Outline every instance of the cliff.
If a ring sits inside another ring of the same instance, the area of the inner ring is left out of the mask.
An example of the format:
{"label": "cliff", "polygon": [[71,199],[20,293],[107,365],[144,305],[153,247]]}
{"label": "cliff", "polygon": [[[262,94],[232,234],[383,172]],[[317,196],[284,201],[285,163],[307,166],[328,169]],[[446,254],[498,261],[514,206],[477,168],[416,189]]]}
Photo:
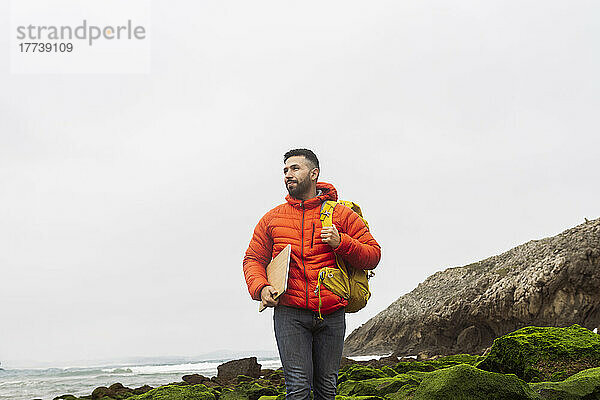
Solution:
{"label": "cliff", "polygon": [[533,240],[503,253],[466,266],[446,269],[429,277],[410,293],[402,296],[387,308],[350,334],[345,342],[344,355],[386,354],[392,352],[397,356],[412,355],[420,353],[435,354],[480,353],[492,345],[493,339],[525,326],[565,326],[577,324],[592,330],[600,325],[600,219],[596,219],[567,230],[556,236],[539,240]]}

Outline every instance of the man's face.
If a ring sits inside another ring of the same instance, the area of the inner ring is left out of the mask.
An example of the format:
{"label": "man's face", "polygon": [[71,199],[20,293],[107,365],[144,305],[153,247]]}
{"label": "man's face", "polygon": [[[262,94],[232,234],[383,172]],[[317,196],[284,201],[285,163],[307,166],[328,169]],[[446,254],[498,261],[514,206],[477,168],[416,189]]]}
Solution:
{"label": "man's face", "polygon": [[286,160],[284,168],[284,182],[290,195],[295,198],[302,198],[311,188],[311,181],[316,181],[318,174],[318,169],[311,164],[304,156],[292,156]]}

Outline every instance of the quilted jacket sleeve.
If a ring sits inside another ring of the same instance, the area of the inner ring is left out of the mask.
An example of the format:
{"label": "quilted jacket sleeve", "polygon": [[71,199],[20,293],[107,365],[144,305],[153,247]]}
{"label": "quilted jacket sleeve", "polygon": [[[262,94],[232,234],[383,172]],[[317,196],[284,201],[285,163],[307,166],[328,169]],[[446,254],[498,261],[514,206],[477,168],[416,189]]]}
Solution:
{"label": "quilted jacket sleeve", "polygon": [[260,290],[269,284],[267,280],[266,267],[271,260],[272,256],[273,241],[267,230],[268,224],[268,212],[259,222],[255,228],[252,238],[243,260],[243,271],[250,295],[255,300],[260,300]]}
{"label": "quilted jacket sleeve", "polygon": [[341,256],[355,268],[366,269],[374,269],[379,262],[381,255],[381,249],[379,245],[373,237],[364,222],[359,215],[344,205],[338,204],[333,215],[333,223],[337,226],[340,233],[341,242],[333,251]]}

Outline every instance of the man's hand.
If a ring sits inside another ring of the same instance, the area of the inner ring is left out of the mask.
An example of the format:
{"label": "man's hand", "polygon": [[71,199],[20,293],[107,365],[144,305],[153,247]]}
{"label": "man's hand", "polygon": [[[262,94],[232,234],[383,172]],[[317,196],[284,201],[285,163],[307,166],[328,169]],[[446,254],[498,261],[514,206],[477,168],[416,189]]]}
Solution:
{"label": "man's hand", "polygon": [[321,237],[323,242],[329,244],[333,248],[338,247],[341,241],[340,235],[335,225],[328,227],[323,227],[321,230]]}
{"label": "man's hand", "polygon": [[275,297],[278,294],[274,287],[270,286],[265,286],[261,291],[261,303],[267,307],[274,307],[278,305],[279,299],[275,299]]}

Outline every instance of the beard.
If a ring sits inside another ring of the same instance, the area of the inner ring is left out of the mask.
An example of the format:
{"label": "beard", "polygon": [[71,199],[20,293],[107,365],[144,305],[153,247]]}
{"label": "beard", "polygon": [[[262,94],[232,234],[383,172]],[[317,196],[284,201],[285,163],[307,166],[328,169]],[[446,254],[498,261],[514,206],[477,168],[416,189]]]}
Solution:
{"label": "beard", "polygon": [[296,198],[300,198],[301,196],[302,195],[310,190],[310,181],[307,176],[307,178],[303,180],[297,180],[295,185],[292,185],[292,188],[286,181],[286,189],[287,189],[290,196]]}

